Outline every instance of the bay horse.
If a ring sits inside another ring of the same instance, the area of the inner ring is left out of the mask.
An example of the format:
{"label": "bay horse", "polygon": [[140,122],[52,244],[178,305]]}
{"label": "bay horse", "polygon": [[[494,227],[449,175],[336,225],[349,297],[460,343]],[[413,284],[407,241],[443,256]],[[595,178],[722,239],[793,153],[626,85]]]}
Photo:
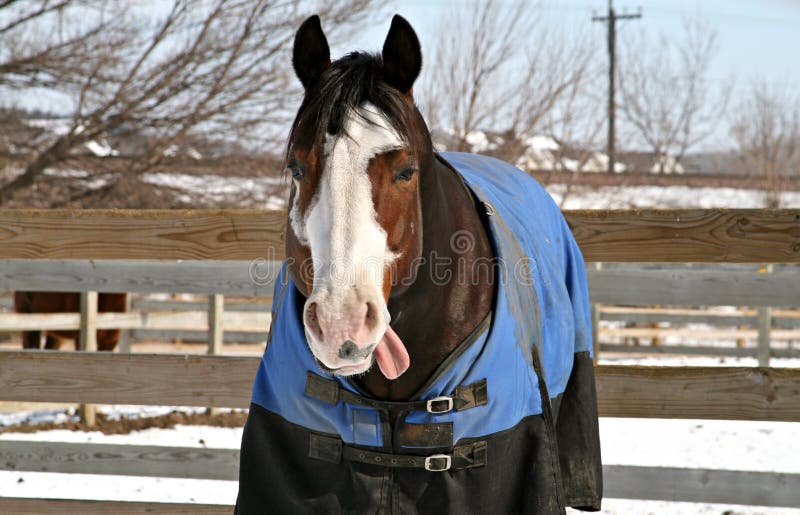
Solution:
{"label": "bay horse", "polygon": [[[72,313],[80,311],[80,293],[44,292],[24,292],[16,291],[14,295],[14,308],[16,313]],[[98,312],[117,312],[121,313],[126,311],[126,293],[98,293]],[[57,331],[45,331],[45,349],[52,350],[60,349],[66,340],[73,340],[77,351],[78,344],[78,331],[61,330]],[[99,351],[114,351],[120,339],[120,329],[98,329],[97,334],[97,346]],[[23,331],[22,336],[22,343],[24,349],[40,349],[42,345],[42,331]]]}
{"label": "bay horse", "polygon": [[602,483],[588,293],[582,256],[558,207],[534,180],[507,163],[471,154],[435,152],[426,123],[414,103],[413,85],[422,68],[421,46],[411,25],[395,15],[380,55],[353,52],[333,62],[318,15],[302,23],[294,39],[293,68],[306,92],[289,134],[285,163],[292,180],[286,228],[286,260],[276,283],[268,343],[256,377],[242,441],[237,513],[564,513],[566,505],[593,512],[600,509]]}

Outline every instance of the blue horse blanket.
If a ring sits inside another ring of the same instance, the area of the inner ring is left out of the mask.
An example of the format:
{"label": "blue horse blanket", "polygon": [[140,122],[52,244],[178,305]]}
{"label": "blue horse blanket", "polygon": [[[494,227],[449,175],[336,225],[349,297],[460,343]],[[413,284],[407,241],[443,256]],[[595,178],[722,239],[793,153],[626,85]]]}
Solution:
{"label": "blue horse blanket", "polygon": [[253,499],[270,503],[277,511],[436,512],[480,513],[487,512],[564,513],[566,505],[594,512],[600,508],[602,481],[592,356],[591,318],[583,258],[557,205],[537,182],[507,163],[489,157],[460,153],[441,153],[438,157],[455,170],[488,212],[488,226],[495,253],[498,284],[492,318],[453,362],[439,372],[423,395],[406,403],[386,403],[365,397],[350,380],[321,373],[307,345],[299,313],[305,300],[293,285],[285,264],[276,285],[270,336],[252,391],[252,404],[243,439],[238,512],[249,514]]}

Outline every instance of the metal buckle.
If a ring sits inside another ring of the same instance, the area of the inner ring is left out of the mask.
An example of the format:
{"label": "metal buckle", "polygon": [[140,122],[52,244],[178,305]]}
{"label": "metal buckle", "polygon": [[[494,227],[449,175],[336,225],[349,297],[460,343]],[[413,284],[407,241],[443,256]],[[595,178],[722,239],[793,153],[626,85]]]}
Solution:
{"label": "metal buckle", "polygon": [[[435,414],[440,414],[449,412],[453,410],[454,403],[452,397],[444,396],[439,396],[441,397],[436,397],[427,401],[427,405],[426,409],[428,413]],[[442,410],[434,410],[433,403],[441,402],[446,401],[446,408]]]}
{"label": "metal buckle", "polygon": [[[450,455],[440,454],[435,454],[437,455],[432,455],[425,458],[425,470],[430,471],[440,472],[449,470],[451,467],[452,459]],[[444,460],[444,466],[439,467],[434,465],[432,460]]]}

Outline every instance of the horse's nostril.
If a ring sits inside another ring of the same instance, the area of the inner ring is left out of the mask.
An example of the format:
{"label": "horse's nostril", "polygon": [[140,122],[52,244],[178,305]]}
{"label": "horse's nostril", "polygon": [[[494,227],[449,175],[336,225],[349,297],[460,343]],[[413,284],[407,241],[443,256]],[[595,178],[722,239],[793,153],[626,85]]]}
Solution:
{"label": "horse's nostril", "polygon": [[378,321],[378,311],[375,306],[372,302],[367,302],[367,310],[365,318],[365,323],[368,329],[373,329],[377,325]]}
{"label": "horse's nostril", "polygon": [[308,305],[308,306],[306,310],[307,311],[307,315],[309,319],[316,320],[316,311],[317,305],[314,301]]}
{"label": "horse's nostril", "polygon": [[322,330],[318,319],[317,312],[317,303],[313,302],[308,305],[306,309],[305,324],[308,329],[318,338],[322,338]]}
{"label": "horse's nostril", "polygon": [[338,352],[340,358],[345,359],[351,359],[356,356],[358,352],[358,348],[356,344],[351,340],[347,340],[340,348]]}

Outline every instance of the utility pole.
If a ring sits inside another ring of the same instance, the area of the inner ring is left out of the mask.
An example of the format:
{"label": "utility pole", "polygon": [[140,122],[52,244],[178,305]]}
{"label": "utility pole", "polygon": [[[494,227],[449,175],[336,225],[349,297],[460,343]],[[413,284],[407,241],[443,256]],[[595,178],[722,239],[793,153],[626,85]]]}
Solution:
{"label": "utility pole", "polygon": [[608,173],[614,173],[615,163],[615,74],[616,22],[620,20],[641,18],[641,12],[630,14],[626,13],[622,14],[616,14],[613,5],[613,0],[608,0],[608,14],[604,16],[593,15],[592,21],[608,22],[608,30],[609,76],[608,103],[608,139],[607,143],[608,163]]}

